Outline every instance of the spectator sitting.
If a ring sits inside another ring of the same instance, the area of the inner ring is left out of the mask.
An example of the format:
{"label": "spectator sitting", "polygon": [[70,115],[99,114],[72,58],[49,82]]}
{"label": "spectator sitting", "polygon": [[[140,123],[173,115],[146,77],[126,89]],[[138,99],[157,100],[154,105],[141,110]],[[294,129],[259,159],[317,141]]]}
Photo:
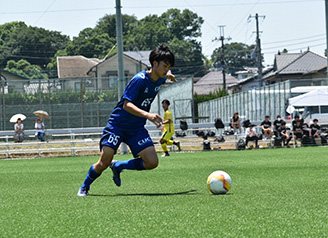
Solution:
{"label": "spectator sitting", "polygon": [[35,134],[36,138],[43,142],[44,140],[45,132],[44,127],[45,129],[44,124],[41,118],[37,118],[36,121],[35,126],[36,132]]}
{"label": "spectator sitting", "polygon": [[21,118],[18,118],[16,124],[14,125],[15,133],[15,142],[23,142],[24,136],[24,131],[23,133],[24,126],[23,126]]}
{"label": "spectator sitting", "polygon": [[299,120],[295,120],[295,125],[293,121],[293,125],[294,141],[294,142],[297,147],[296,140],[299,139],[301,140],[303,135],[303,131],[302,122]]}
{"label": "spectator sitting", "polygon": [[287,122],[283,121],[277,131],[278,135],[278,137],[280,137],[285,147],[289,147],[289,145],[288,145],[291,139],[291,137],[288,132],[286,127],[286,123]]}
{"label": "spectator sitting", "polygon": [[313,122],[314,123],[310,125],[310,136],[312,139],[313,143],[315,143],[315,138],[321,138],[321,143],[322,145],[327,144],[327,141],[325,137],[320,134],[321,132],[321,128],[318,123],[318,119],[314,119]]}
{"label": "spectator sitting", "polygon": [[265,119],[261,124],[262,128],[262,132],[264,135],[264,140],[268,137],[268,133],[271,139],[272,136],[271,123],[269,120],[271,118],[267,115],[266,114]]}
{"label": "spectator sitting", "polygon": [[314,119],[313,122],[313,124],[311,124],[310,129],[310,134],[313,139],[321,137],[320,136],[320,126],[318,124],[318,119]]}
{"label": "spectator sitting", "polygon": [[237,132],[237,128],[239,131],[240,134],[241,132],[241,128],[240,119],[238,113],[239,112],[235,112],[232,118],[231,119],[231,126],[233,129],[236,136]]}
{"label": "spectator sitting", "polygon": [[296,126],[297,121],[299,121],[300,120],[299,115],[296,115],[294,120],[292,122],[292,126],[294,129],[295,124]]}
{"label": "spectator sitting", "polygon": [[245,134],[246,132],[246,147],[248,146],[248,142],[251,141],[255,141],[256,148],[258,148],[258,137],[256,133],[256,129],[253,127],[256,125],[250,124],[248,128],[247,127]]}
{"label": "spectator sitting", "polygon": [[310,137],[310,129],[307,123],[304,123],[304,120],[301,120],[303,134],[302,132],[302,144],[304,145],[308,145],[312,143],[312,141]]}
{"label": "spectator sitting", "polygon": [[274,135],[276,135],[278,138],[279,134],[278,131],[280,127],[281,127],[283,122],[285,121],[283,120],[282,120],[280,115],[277,115],[276,119],[277,118],[273,123],[273,127]]}

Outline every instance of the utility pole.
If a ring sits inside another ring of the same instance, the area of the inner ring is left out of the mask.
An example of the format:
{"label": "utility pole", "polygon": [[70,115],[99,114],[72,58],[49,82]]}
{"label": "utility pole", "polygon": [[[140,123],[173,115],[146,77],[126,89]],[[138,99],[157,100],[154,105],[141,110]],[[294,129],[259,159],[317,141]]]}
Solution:
{"label": "utility pole", "polygon": [[327,71],[326,69],[327,77],[328,80],[328,0],[325,0],[325,4],[326,20],[326,52],[327,56],[326,54],[327,60]]}
{"label": "utility pole", "polygon": [[123,43],[122,24],[121,6],[121,2],[120,0],[116,0],[116,29],[117,41],[117,45],[118,53],[117,51],[118,57],[118,99],[119,101],[123,93],[124,72],[123,53]]}
{"label": "utility pole", "polygon": [[256,15],[254,17],[250,15],[248,19],[251,18],[255,18],[256,22],[256,46],[257,58],[258,76],[259,88],[261,88],[263,83],[262,82],[262,61],[261,48],[260,33],[261,33],[259,30],[259,17],[265,18],[265,16],[259,16],[257,12]]}
{"label": "utility pole", "polygon": [[1,70],[0,73],[0,79],[2,95],[2,112],[3,128],[1,129],[5,130],[6,128],[6,115],[5,106],[6,108],[5,99],[5,85],[6,81],[5,77],[1,75]]}
{"label": "utility pole", "polygon": [[225,54],[224,41],[225,39],[229,40],[232,38],[225,38],[224,35],[224,29],[225,25],[221,25],[219,26],[220,30],[220,38],[218,39],[216,38],[215,40],[220,40],[221,42],[221,56],[220,61],[222,69],[223,83],[223,89],[225,93],[227,92],[226,87],[226,75],[225,58]]}
{"label": "utility pole", "polygon": [[222,71],[223,81],[223,89],[225,94],[226,92],[226,82],[225,69],[224,48],[224,27],[226,26],[221,25],[220,27],[219,25],[220,31],[221,48],[222,55],[221,60]]}
{"label": "utility pole", "polygon": [[[123,89],[124,79],[124,74],[123,55],[123,43],[122,24],[121,6],[121,2],[120,0],[116,0],[116,29],[117,41],[118,53],[117,51],[118,57],[118,102],[123,94],[123,93],[124,87]],[[125,143],[121,143],[121,148],[120,153],[123,154],[127,154],[128,152],[127,146]]]}

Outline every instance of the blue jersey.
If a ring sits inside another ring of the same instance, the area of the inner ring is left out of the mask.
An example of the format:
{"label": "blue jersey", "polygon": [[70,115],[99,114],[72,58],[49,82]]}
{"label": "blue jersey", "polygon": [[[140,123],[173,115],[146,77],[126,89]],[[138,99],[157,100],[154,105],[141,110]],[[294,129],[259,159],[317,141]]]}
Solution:
{"label": "blue jersey", "polygon": [[108,122],[113,126],[117,126],[123,128],[139,128],[144,126],[147,119],[133,115],[123,109],[124,100],[127,100],[131,102],[139,108],[148,112],[149,112],[152,103],[160,89],[161,85],[165,82],[165,78],[160,78],[155,82],[151,79],[149,74],[146,73],[146,71],[142,71],[134,76],[130,81],[126,87],[125,91],[120,100],[112,112],[109,118]]}

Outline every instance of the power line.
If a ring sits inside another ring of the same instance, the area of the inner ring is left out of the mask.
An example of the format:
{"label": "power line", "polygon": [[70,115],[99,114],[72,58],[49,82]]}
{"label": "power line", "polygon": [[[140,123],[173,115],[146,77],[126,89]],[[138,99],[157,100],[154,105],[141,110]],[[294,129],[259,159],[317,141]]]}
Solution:
{"label": "power line", "polygon": [[324,38],[322,38],[314,40],[301,42],[297,43],[287,44],[276,46],[266,48],[263,50],[275,49],[279,48],[283,48],[289,46],[299,45],[308,43],[313,42],[324,40],[326,40],[325,36]]}
{"label": "power line", "polygon": [[299,38],[287,40],[272,42],[267,42],[263,43],[263,45],[274,44],[282,43],[287,42],[289,42],[301,40],[315,38],[325,36],[325,34],[318,34],[320,35],[308,36],[310,37]]}
{"label": "power line", "polygon": [[[247,2],[245,3],[240,3],[234,4],[236,3],[220,4],[199,4],[191,5],[187,3],[187,5],[177,5],[173,6],[176,8],[195,7],[215,7],[236,6],[243,6],[252,5],[255,3],[253,2]],[[322,0],[308,0],[284,1],[278,0],[280,1],[260,2],[259,2],[255,4],[264,5],[279,4],[298,3],[318,2],[322,2]],[[68,9],[48,10],[47,13],[68,12],[90,11],[102,11],[107,8],[105,7],[101,8],[90,8],[72,9]],[[145,5],[141,5],[143,6],[126,6],[123,8],[128,9],[142,9],[151,8],[155,9],[160,8],[165,8],[169,7],[167,5],[163,6]],[[18,12],[13,11],[9,12],[0,12],[0,14],[6,15],[13,14],[33,14],[44,13],[44,11],[22,11]],[[113,9],[113,7],[108,7],[108,9]]]}
{"label": "power line", "polygon": [[[321,46],[326,45],[326,43],[320,43],[320,44],[305,46],[307,47],[301,47],[290,49],[287,50],[289,51],[293,51],[306,49],[314,47],[318,47]],[[278,52],[276,51],[272,51],[268,52],[261,52],[264,54],[274,54]]]}
{"label": "power line", "polygon": [[47,12],[50,8],[56,1],[57,0],[54,0],[48,7],[46,10],[45,9],[36,21],[35,21],[34,25],[36,25],[36,24]]}

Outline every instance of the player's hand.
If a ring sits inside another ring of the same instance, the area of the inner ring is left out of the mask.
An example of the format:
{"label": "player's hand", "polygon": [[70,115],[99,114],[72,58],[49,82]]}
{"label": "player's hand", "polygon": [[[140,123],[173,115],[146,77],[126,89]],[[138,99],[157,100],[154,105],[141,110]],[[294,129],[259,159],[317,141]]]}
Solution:
{"label": "player's hand", "polygon": [[162,123],[162,121],[163,121],[161,116],[155,113],[149,113],[147,117],[147,119],[151,121],[155,124],[157,128],[161,127]]}
{"label": "player's hand", "polygon": [[171,73],[169,71],[166,75],[166,78],[171,80],[173,82],[178,82],[175,77],[176,76]]}

